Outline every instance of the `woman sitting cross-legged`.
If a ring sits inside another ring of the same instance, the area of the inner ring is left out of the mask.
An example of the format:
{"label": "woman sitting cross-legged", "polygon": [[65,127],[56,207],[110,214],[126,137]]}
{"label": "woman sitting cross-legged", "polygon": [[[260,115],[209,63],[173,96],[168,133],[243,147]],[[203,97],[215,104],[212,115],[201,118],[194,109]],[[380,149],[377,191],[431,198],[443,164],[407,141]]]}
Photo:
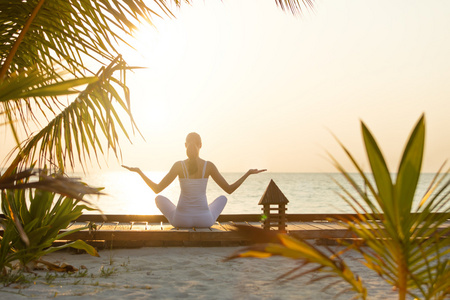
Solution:
{"label": "woman sitting cross-legged", "polygon": [[158,195],[155,200],[157,206],[173,227],[209,227],[213,225],[224,208],[228,199],[224,196],[220,196],[208,205],[206,194],[207,181],[210,176],[223,190],[229,194],[233,193],[246,179],[248,176],[266,171],[267,170],[249,169],[242,177],[232,184],[229,184],[220,173],[214,164],[199,157],[199,152],[202,145],[200,136],[196,133],[190,133],[186,138],[186,151],[188,159],[174,163],[170,171],[158,184],[149,179],[139,168],[135,168],[124,166],[123,167],[131,171],[138,173],[150,188],[157,194],[164,190],[177,176],[179,177],[181,192],[177,207],[166,197]]}

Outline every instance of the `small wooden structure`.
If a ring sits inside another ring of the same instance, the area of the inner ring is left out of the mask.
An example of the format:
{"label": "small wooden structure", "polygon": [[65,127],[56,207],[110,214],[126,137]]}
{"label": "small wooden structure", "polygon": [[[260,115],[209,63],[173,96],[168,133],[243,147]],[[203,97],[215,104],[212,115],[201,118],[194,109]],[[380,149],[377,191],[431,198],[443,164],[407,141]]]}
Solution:
{"label": "small wooden structure", "polygon": [[286,222],[287,224],[286,213],[288,200],[278,187],[273,180],[271,180],[258,205],[263,205],[262,209],[263,211],[263,217],[261,221],[263,225],[263,228],[269,230],[273,227],[277,227],[278,231],[286,232]]}

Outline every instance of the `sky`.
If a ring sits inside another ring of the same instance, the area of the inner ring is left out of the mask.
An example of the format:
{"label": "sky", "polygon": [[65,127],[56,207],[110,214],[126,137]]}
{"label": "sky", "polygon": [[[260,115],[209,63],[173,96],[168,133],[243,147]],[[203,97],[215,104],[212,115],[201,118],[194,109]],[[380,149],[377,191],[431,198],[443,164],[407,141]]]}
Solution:
{"label": "sky", "polygon": [[426,142],[423,172],[435,172],[450,155],[450,17],[450,2],[446,0],[421,1],[401,0],[317,0],[313,11],[306,11],[301,17],[293,16],[277,7],[274,0],[200,0],[173,10],[176,18],[153,19],[155,27],[142,26],[132,42],[137,51],[120,48],[128,64],[147,67],[127,76],[127,82],[131,90],[132,110],[136,122],[145,140],[136,134],[131,143],[122,139],[122,163],[110,156],[107,163],[101,163],[104,171],[120,169],[121,163],[150,171],[166,171],[176,161],[185,158],[184,139],[189,132],[198,132],[204,141],[200,156],[215,163],[219,170],[226,172],[244,172],[250,168],[265,168],[273,172],[331,172],[336,171],[327,156],[327,151],[345,165],[350,166],[333,135],[349,148],[364,168],[368,169],[362,141],[360,122],[364,121],[378,141],[392,172],[396,171],[408,136],[420,116],[426,114]]}

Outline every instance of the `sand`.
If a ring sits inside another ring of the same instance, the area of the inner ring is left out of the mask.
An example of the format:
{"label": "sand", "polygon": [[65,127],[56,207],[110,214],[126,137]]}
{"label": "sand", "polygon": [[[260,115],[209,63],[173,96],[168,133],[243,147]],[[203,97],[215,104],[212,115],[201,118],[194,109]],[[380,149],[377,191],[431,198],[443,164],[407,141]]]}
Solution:
{"label": "sand", "polygon": [[[92,257],[86,254],[78,254],[68,251],[53,253],[43,259],[55,263],[66,263],[82,269],[77,273],[70,275],[45,271],[36,271],[37,277],[27,284],[12,284],[8,286],[0,286],[0,299],[21,299],[28,297],[39,299],[55,298],[72,299],[148,299],[309,299],[330,299],[347,286],[342,283],[322,292],[323,287],[336,280],[332,279],[307,284],[309,280],[316,278],[317,274],[289,281],[276,281],[276,277],[282,274],[296,265],[296,261],[280,257],[261,259],[250,258],[233,260],[224,262],[223,259],[238,249],[234,247],[203,247],[176,247],[162,248],[152,248],[104,250],[99,252],[102,257]],[[397,295],[392,288],[376,275],[368,270],[361,264],[357,253],[347,254],[347,261],[355,272],[361,275],[369,291],[369,299],[396,299]],[[356,294],[347,292],[336,299],[350,299]]]}

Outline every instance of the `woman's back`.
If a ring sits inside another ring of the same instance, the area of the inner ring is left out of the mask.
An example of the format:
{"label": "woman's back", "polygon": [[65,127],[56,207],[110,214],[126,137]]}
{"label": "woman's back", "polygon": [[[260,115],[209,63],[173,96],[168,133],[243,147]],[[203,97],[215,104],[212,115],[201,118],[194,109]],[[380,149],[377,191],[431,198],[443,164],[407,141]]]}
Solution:
{"label": "woman's back", "polygon": [[207,186],[208,178],[204,178],[207,164],[206,160],[204,164],[201,178],[189,178],[189,173],[187,172],[187,168],[184,161],[181,162],[184,178],[179,177],[181,191],[180,196],[177,207],[177,212],[183,214],[195,215],[202,214],[206,211],[209,211],[206,194],[206,190]]}

